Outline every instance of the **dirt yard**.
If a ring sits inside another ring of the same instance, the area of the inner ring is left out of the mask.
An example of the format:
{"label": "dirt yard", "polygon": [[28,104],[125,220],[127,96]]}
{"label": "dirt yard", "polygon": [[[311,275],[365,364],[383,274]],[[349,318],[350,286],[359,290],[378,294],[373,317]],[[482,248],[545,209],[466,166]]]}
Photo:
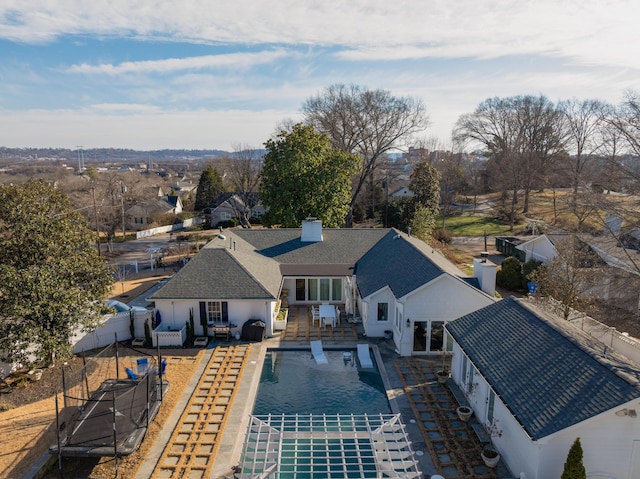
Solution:
{"label": "dirt yard", "polygon": [[[26,471],[47,452],[49,446],[55,443],[55,394],[62,389],[61,366],[59,365],[43,370],[42,378],[38,381],[23,381],[21,385],[16,385],[11,388],[11,392],[0,393],[0,478],[20,479]],[[166,379],[170,382],[169,391],[139,450],[133,454],[119,461],[119,477],[123,479],[134,478],[135,474],[192,376],[204,350],[174,349],[176,350],[163,350],[163,357],[167,359]],[[63,461],[63,470],[66,477],[114,477],[114,465],[112,457],[100,460],[68,458]],[[130,297],[140,294],[166,277],[140,274],[125,281],[125,294]],[[67,368],[73,371],[82,367],[82,358],[76,357],[67,361]],[[122,300],[122,283],[117,283],[114,287],[114,296]],[[46,477],[52,479],[61,477],[58,472],[57,463]]]}

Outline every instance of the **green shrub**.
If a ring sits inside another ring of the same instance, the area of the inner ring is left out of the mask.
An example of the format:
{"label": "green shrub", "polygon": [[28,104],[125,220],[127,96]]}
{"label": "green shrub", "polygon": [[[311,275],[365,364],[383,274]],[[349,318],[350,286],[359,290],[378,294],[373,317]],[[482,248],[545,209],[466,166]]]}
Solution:
{"label": "green shrub", "polygon": [[231,218],[231,219],[218,222],[216,225],[216,228],[222,227],[223,228],[232,228],[237,226],[238,222],[236,218]]}
{"label": "green shrub", "polygon": [[501,267],[496,274],[496,284],[501,287],[513,291],[521,290],[523,286],[522,264],[516,257],[508,257],[502,262]]}
{"label": "green shrub", "polygon": [[580,443],[580,439],[577,437],[569,451],[567,459],[564,465],[564,469],[560,479],[586,479],[586,471],[582,461],[583,461],[583,451]]}
{"label": "green shrub", "polygon": [[433,239],[434,239],[443,243],[450,244],[451,244],[453,236],[451,230],[449,230],[445,228],[435,228],[432,234]]}

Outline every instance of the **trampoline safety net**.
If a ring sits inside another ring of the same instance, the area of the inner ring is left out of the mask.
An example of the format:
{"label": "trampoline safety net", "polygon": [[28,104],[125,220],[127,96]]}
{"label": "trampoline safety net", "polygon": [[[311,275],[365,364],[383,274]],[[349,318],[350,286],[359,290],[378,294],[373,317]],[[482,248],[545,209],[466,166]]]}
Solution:
{"label": "trampoline safety net", "polygon": [[160,405],[162,396],[169,384],[161,378],[156,358],[120,345],[112,344],[96,355],[86,359],[85,365],[80,370],[68,371],[63,368],[63,389],[62,402],[58,401],[56,443],[48,449],[51,454],[66,456],[122,456],[130,454],[137,449]]}

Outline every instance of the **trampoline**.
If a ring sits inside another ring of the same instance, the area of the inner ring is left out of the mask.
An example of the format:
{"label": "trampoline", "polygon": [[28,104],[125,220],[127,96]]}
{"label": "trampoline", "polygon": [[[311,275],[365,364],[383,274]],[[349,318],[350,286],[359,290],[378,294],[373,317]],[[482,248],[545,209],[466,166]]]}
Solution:
{"label": "trampoline", "polygon": [[[50,455],[84,457],[123,456],[130,455],[138,448],[161,405],[163,396],[168,391],[169,383],[162,378],[166,361],[160,361],[161,367],[157,367],[158,362],[153,356],[137,357],[130,349],[122,359],[116,346],[109,346],[106,351],[88,361],[76,377],[65,377],[63,368],[64,406],[61,411],[56,400],[57,441],[49,449]],[[121,361],[132,366],[122,368]]]}

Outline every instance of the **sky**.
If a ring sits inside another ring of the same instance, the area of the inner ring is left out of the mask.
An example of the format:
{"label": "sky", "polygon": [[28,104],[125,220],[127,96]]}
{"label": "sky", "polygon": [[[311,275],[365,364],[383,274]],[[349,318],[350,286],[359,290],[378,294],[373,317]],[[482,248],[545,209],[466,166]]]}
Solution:
{"label": "sky", "polygon": [[410,141],[415,144],[436,139],[441,149],[450,147],[451,130],[461,114],[470,113],[486,98],[544,94],[553,102],[569,99],[598,99],[618,105],[626,91],[640,92],[640,29],[638,23],[640,4],[633,0],[321,0],[5,0],[0,3],[0,146],[13,147],[172,149],[219,149],[262,148],[285,121],[300,121],[303,102],[337,83],[386,90],[394,96],[421,99],[430,117],[430,126]]}

